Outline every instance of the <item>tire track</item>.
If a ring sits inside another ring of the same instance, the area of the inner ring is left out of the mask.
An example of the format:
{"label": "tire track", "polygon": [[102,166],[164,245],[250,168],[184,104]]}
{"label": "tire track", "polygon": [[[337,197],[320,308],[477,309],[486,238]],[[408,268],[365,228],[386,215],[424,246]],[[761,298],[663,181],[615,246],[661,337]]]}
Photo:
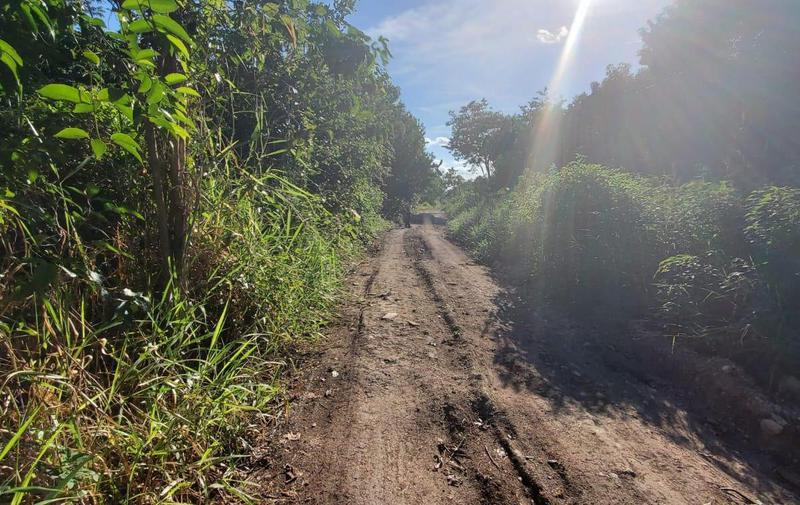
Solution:
{"label": "tire track", "polygon": [[[480,383],[479,374],[475,373],[472,360],[469,355],[459,348],[458,343],[464,339],[464,332],[457,322],[456,317],[436,288],[433,273],[425,266],[424,261],[430,261],[434,259],[429,247],[421,236],[416,234],[406,234],[406,250],[420,278],[424,283],[437,308],[438,313],[446,323],[452,334],[457,352],[457,361],[465,366],[470,373],[471,387],[471,396],[470,407],[481,423],[490,426],[489,431],[494,442],[504,450],[513,472],[517,478],[511,480],[520,482],[535,505],[551,505],[551,501],[543,494],[543,488],[537,477],[528,470],[526,458],[513,442],[516,431],[513,425],[503,413],[495,408],[494,404]],[[482,483],[486,498],[497,499],[500,492],[499,485],[484,477],[477,480]],[[558,479],[566,481],[566,475],[559,475]],[[488,453],[491,463],[496,464]]]}

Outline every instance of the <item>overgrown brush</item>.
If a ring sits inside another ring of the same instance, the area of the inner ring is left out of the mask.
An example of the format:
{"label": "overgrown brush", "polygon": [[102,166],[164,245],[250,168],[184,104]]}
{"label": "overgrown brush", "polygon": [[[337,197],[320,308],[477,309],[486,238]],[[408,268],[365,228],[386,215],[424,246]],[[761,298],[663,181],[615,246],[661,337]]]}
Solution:
{"label": "overgrown brush", "polygon": [[14,503],[33,495],[39,500],[74,498],[91,502],[123,502],[208,501],[225,494],[245,499],[249,491],[235,470],[235,462],[251,454],[250,441],[272,409],[268,408],[280,391],[281,349],[304,335],[311,337],[326,320],[340,279],[342,263],[352,240],[313,196],[270,173],[258,179],[249,176],[237,182],[231,177],[209,179],[200,218],[195,225],[197,246],[190,268],[194,289],[187,297],[173,282],[158,296],[107,283],[94,271],[85,277],[60,268],[61,281],[36,293],[24,310],[4,315],[0,327],[3,342],[2,423],[4,448],[0,454],[4,484],[0,492]]}
{"label": "overgrown brush", "polygon": [[598,321],[622,321],[644,317],[664,325],[668,338],[691,338],[704,351],[729,356],[757,370],[763,361],[786,372],[800,364],[798,310],[800,267],[795,252],[800,246],[800,196],[795,188],[765,188],[745,197],[728,183],[698,180],[675,186],[657,178],[647,178],[578,161],[549,174],[526,174],[512,192],[486,190],[491,186],[481,179],[466,183],[452,192],[447,209],[450,216],[449,232],[480,260],[498,264],[511,271],[529,297],[537,301],[547,301],[583,319]]}

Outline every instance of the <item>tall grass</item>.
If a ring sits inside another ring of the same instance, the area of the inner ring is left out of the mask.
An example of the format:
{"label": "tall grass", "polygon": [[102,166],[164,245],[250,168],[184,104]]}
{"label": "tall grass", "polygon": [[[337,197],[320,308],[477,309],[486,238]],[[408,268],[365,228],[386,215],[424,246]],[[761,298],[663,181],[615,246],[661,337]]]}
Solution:
{"label": "tall grass", "polygon": [[[167,503],[229,501],[251,502],[257,499],[236,466],[252,454],[251,442],[267,421],[279,411],[284,350],[299,339],[314,338],[327,319],[341,279],[343,260],[357,249],[355,227],[328,214],[315,197],[274,174],[255,176],[229,168],[221,177],[207,177],[191,243],[188,292],[171,283],[161,293],[139,292],[119,282],[121,274],[108,278],[90,268],[72,270],[58,267],[53,280],[2,304],[0,330],[0,502]],[[130,238],[122,240],[119,272],[140,268],[147,254]],[[38,269],[23,262],[6,262],[5,275],[36,279]],[[25,232],[25,222],[7,202],[2,224]],[[36,248],[35,237],[22,235],[27,248]],[[72,251],[80,246],[70,241]]]}

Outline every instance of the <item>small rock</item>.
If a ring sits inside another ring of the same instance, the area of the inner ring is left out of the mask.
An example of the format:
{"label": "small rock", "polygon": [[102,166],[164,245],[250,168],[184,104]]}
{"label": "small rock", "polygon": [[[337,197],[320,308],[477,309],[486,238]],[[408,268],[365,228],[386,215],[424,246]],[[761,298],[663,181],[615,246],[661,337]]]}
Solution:
{"label": "small rock", "polygon": [[760,421],[760,425],[761,431],[765,434],[769,436],[776,436],[780,434],[783,430],[784,426],[772,419],[765,418]]}
{"label": "small rock", "polygon": [[398,313],[394,312],[390,312],[385,314],[380,318],[383,320],[393,320],[398,317]]}
{"label": "small rock", "polygon": [[332,372],[331,370],[331,375],[333,378],[337,378],[339,376],[339,372],[335,370],[333,370]]}
{"label": "small rock", "polygon": [[453,474],[449,474],[448,476],[447,474],[447,479],[448,485],[456,487],[457,486],[461,485],[461,480]]}
{"label": "small rock", "polygon": [[772,414],[772,419],[783,427],[784,427],[789,423],[783,418],[777,414]]}
{"label": "small rock", "polygon": [[409,320],[408,322],[407,320],[408,325],[414,327],[418,327],[419,325],[419,323]]}
{"label": "small rock", "polygon": [[325,397],[328,398],[331,396],[332,396],[332,391],[331,389],[327,389],[324,394]]}
{"label": "small rock", "polygon": [[289,484],[293,482],[297,479],[297,474],[292,466],[286,463],[284,470],[285,484]]}

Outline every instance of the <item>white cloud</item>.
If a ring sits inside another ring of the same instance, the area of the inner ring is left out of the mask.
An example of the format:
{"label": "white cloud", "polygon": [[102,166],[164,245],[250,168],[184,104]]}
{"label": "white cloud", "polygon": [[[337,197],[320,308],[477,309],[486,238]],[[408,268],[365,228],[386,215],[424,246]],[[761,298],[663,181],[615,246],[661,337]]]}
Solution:
{"label": "white cloud", "polygon": [[570,20],[574,9],[568,1],[554,9],[543,9],[544,0],[494,0],[488,8],[485,0],[440,0],[406,10],[385,19],[366,31],[371,36],[383,35],[388,38],[399,65],[392,69],[393,75],[397,73],[419,75],[420,71],[436,69],[443,73],[446,68],[467,66],[477,73],[492,75],[497,68],[514,65],[519,66],[520,58],[529,58],[538,43],[535,26],[550,25],[558,26]]}
{"label": "white cloud", "polygon": [[426,146],[431,147],[433,146],[446,147],[450,144],[450,139],[446,137],[436,137],[435,139],[425,138]]}
{"label": "white cloud", "polygon": [[544,44],[555,44],[559,43],[565,39],[569,34],[569,30],[566,26],[562,26],[556,34],[544,28],[540,28],[537,32],[537,37],[538,41]]}
{"label": "white cloud", "polygon": [[454,160],[447,160],[435,159],[433,163],[437,164],[441,163],[440,170],[446,172],[452,169],[467,180],[471,180],[477,177],[478,172],[468,164],[466,162]]}

